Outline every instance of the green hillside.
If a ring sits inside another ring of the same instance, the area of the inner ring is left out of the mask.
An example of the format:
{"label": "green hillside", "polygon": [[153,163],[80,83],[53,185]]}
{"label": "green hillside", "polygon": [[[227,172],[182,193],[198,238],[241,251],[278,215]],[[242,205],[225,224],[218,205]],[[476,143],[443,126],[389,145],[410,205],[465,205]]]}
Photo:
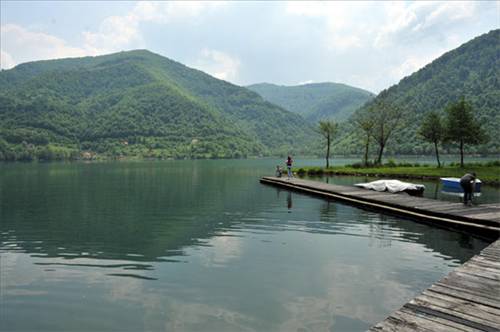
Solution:
{"label": "green hillside", "polygon": [[42,61],[28,63],[0,72],[0,160],[62,159],[95,156],[113,157],[128,156],[174,158],[222,158],[273,155],[307,151],[312,140],[316,135],[312,129],[302,118],[264,100],[257,94],[244,88],[239,87],[145,50],[140,50],[95,57]]}
{"label": "green hillside", "polygon": [[270,102],[278,105],[290,111],[301,115],[311,123],[316,124],[319,120],[326,119],[334,119],[338,121],[346,120],[354,111],[373,98],[375,96],[370,92],[343,84],[333,83],[318,83],[293,86],[282,86],[266,83],[249,85],[248,88],[256,92]]}
{"label": "green hillside", "polygon": [[[467,153],[500,153],[500,139],[498,134],[500,126],[500,30],[495,30],[478,37],[443,55],[415,73],[403,79],[397,84],[382,92],[374,101],[384,95],[389,102],[403,109],[403,117],[399,129],[390,140],[387,149],[387,153],[420,154],[432,154],[433,150],[430,144],[422,141],[416,133],[425,114],[431,111],[436,111],[443,115],[445,107],[450,103],[458,101],[462,96],[471,103],[475,111],[475,116],[480,122],[486,131],[490,139],[488,143],[473,147],[467,147]],[[361,153],[362,149],[357,129],[352,121],[348,121],[345,125],[338,141],[335,145],[336,152],[351,153]],[[447,145],[443,149],[450,152],[458,152],[454,146]],[[366,111],[366,106],[357,111],[362,112]]]}

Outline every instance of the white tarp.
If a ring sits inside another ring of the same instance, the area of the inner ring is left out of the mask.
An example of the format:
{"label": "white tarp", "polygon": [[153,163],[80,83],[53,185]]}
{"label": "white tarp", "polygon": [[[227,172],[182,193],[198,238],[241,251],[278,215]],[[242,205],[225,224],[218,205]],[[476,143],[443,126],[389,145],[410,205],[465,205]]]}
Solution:
{"label": "white tarp", "polygon": [[397,180],[380,180],[367,183],[363,183],[355,184],[355,186],[373,190],[378,191],[388,191],[394,193],[401,192],[407,190],[421,190],[425,188],[425,186],[420,184],[415,184],[404,182]]}

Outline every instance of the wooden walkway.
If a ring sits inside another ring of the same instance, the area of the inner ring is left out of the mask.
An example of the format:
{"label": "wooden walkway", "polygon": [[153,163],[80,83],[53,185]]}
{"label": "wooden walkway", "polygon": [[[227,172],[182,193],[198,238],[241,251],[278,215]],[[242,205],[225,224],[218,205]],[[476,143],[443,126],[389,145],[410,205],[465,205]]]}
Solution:
{"label": "wooden walkway", "polygon": [[500,240],[497,240],[478,254],[424,291],[419,295],[407,303],[403,307],[389,315],[386,319],[372,327],[369,331],[403,331],[431,332],[438,331],[500,331]]}
{"label": "wooden walkway", "polygon": [[484,249],[478,254],[424,291],[419,295],[391,314],[384,320],[370,328],[370,332],[393,331],[413,332],[484,331],[490,332],[495,331],[500,332],[500,238],[500,204],[489,204],[473,207],[466,207],[459,203],[452,203],[411,196],[376,192],[355,187],[341,186],[306,180],[269,177],[263,177],[261,182],[343,201],[363,207],[378,209],[407,216],[432,223],[439,226],[465,228],[482,234],[486,233],[497,240]]}
{"label": "wooden walkway", "polygon": [[317,181],[305,180],[294,178],[263,177],[259,180],[263,183],[291,189],[345,202],[365,208],[380,210],[394,214],[405,216],[423,222],[429,223],[440,227],[460,229],[495,239],[500,236],[500,204],[482,204],[478,206],[465,206],[461,203],[455,203],[419,197],[410,196],[405,193],[395,194],[384,192],[378,192],[352,186],[344,186],[329,184]]}

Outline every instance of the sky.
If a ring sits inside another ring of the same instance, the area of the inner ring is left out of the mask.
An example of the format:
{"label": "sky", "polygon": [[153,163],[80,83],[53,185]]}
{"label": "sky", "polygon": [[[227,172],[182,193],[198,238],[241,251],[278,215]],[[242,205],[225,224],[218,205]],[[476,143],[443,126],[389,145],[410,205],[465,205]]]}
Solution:
{"label": "sky", "polygon": [[0,3],[0,68],[9,69],[20,63],[38,60],[101,55],[125,50],[146,49],[206,72],[218,78],[240,85],[265,82],[283,85],[294,85],[317,82],[333,82],[344,83],[378,93],[429,63],[444,53],[453,49],[475,37],[500,27],[500,1],[480,2],[401,2],[302,2],[298,1],[262,2],[241,1],[223,2],[176,1],[172,2],[128,1],[95,2],[89,1],[2,1]]}

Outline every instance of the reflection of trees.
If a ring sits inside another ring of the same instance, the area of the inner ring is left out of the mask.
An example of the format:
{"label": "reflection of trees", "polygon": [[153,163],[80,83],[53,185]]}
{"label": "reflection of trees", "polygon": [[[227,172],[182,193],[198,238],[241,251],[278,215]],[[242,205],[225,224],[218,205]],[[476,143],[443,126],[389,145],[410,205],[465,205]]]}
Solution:
{"label": "reflection of trees", "polygon": [[[102,164],[48,165],[36,167],[36,172],[18,172],[16,176],[0,177],[0,239],[2,243],[0,249],[9,250],[8,244],[16,243],[18,250],[42,257],[121,259],[139,261],[165,261],[168,256],[181,255],[185,246],[204,245],[207,240],[233,224],[231,211],[243,211],[256,204],[272,201],[272,191],[255,192],[261,188],[254,178],[243,177],[234,172],[225,172],[214,167],[196,169],[196,163],[186,163],[185,167],[167,168],[161,163],[125,163]],[[253,186],[245,184],[252,180]]]}
{"label": "reflection of trees", "polygon": [[432,227],[409,220],[405,220],[400,223],[402,230],[405,230],[401,234],[402,237],[411,241],[424,244],[428,248],[443,255],[458,258],[462,263],[469,259],[476,252],[472,252],[471,249],[477,251],[483,249],[488,243],[483,240],[476,238],[464,233],[449,230],[436,227]]}
{"label": "reflection of trees", "polygon": [[480,250],[488,244],[484,241],[461,232],[449,230],[411,220],[398,216],[391,216],[380,214],[381,223],[371,223],[370,232],[370,238],[377,239],[380,246],[390,246],[392,240],[395,236],[411,242],[423,244],[427,248],[446,256],[457,258],[463,262],[470,258],[474,253],[471,249]]}
{"label": "reflection of trees", "polygon": [[391,226],[388,226],[391,220],[387,215],[380,214],[380,222],[373,222],[369,223],[369,227],[370,247],[375,246],[380,248],[391,247],[392,235],[390,231]]}
{"label": "reflection of trees", "polygon": [[422,244],[433,251],[443,255],[453,257],[464,261],[471,257],[475,251],[481,249],[488,244],[484,241],[463,233],[436,227],[421,223],[398,216],[393,216],[365,209],[353,207],[335,201],[325,200],[320,209],[320,221],[335,225],[313,225],[316,227],[331,232],[333,226],[336,232],[347,234],[355,234],[360,227],[366,227],[367,231],[367,235],[370,239],[369,246],[386,247],[391,246],[393,240],[402,238],[407,241]]}
{"label": "reflection of trees", "polygon": [[330,201],[332,200],[325,199],[325,202],[321,205],[320,210],[320,220],[325,222],[333,219],[331,218],[334,217],[336,213],[336,207],[338,203],[334,202]]}
{"label": "reflection of trees", "polygon": [[[237,172],[228,172],[217,167],[200,167],[193,161],[178,167],[167,167],[162,163],[118,163],[59,165],[55,164],[31,166],[25,170],[0,175],[0,250],[15,250],[9,245],[16,244],[18,250],[42,257],[121,259],[140,262],[172,260],[172,256],[182,255],[185,247],[206,244],[207,240],[224,230],[234,226],[234,213],[259,211],[270,202],[276,201],[281,192],[286,195],[286,204],[292,208],[293,194],[287,190],[269,190],[259,184],[254,176],[242,176]],[[422,243],[433,250],[448,256],[463,257],[470,255],[470,248],[481,247],[483,243],[465,235],[420,224],[412,221],[376,214],[375,219],[371,212],[333,201],[323,200],[319,212],[320,223],[309,223],[309,231],[359,235],[360,226],[367,224],[368,236],[379,245],[389,246],[395,234],[412,242]]]}

